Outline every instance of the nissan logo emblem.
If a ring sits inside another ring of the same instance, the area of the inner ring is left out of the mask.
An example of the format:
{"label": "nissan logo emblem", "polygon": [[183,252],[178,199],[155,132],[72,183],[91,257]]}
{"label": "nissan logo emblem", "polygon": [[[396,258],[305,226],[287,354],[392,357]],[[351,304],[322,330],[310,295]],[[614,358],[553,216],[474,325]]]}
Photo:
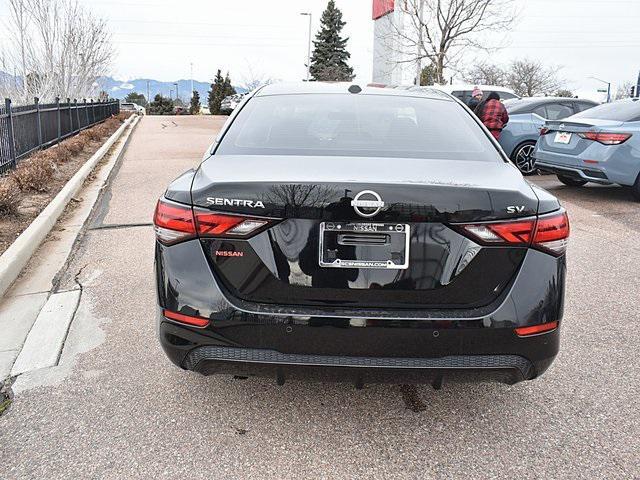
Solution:
{"label": "nissan logo emblem", "polygon": [[361,216],[367,218],[373,217],[379,213],[385,205],[380,195],[373,191],[369,190],[365,190],[358,193],[351,202],[352,207],[353,206],[356,213]]}

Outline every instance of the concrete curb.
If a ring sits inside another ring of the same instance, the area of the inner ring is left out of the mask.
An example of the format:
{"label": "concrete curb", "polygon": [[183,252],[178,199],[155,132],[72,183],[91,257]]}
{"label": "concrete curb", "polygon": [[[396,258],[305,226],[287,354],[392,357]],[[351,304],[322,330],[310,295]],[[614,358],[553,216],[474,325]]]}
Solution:
{"label": "concrete curb", "polygon": [[49,204],[33,221],[13,243],[0,257],[0,299],[5,294],[27,264],[32,256],[52,229],[60,216],[70,201],[82,187],[86,178],[127,128],[134,123],[135,116],[131,116],[96,152],[75,174]]}

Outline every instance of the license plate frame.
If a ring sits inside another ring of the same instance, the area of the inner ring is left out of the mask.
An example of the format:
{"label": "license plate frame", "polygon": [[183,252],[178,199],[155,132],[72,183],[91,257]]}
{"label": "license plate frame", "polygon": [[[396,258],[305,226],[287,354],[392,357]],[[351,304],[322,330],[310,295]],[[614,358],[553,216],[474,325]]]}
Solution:
{"label": "license plate frame", "polygon": [[557,132],[554,139],[554,143],[562,144],[567,145],[571,142],[572,137],[572,133],[568,132],[559,132],[561,131]]}
{"label": "license plate frame", "polygon": [[[318,259],[320,266],[326,268],[347,268],[370,269],[404,270],[409,268],[410,237],[411,225],[400,223],[333,222],[321,222],[320,227]],[[382,236],[387,237],[386,243],[381,243]]]}

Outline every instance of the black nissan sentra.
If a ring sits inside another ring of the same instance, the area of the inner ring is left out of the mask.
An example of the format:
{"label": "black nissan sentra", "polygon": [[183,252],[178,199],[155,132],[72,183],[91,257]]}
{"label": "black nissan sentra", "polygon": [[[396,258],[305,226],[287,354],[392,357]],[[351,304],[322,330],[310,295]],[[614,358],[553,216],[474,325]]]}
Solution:
{"label": "black nissan sentra", "polygon": [[269,85],[248,96],[232,115],[197,169],[186,172],[172,183],[157,204],[155,216],[159,340],[170,360],[181,368],[202,373],[271,376],[280,384],[292,377],[350,381],[360,386],[368,382],[431,383],[438,389],[444,380],[493,380],[509,383],[534,379],[547,369],[558,352],[564,294],[568,217],[555,197],[527,182],[472,113],[457,100],[441,92],[360,87],[356,85],[307,83]]}

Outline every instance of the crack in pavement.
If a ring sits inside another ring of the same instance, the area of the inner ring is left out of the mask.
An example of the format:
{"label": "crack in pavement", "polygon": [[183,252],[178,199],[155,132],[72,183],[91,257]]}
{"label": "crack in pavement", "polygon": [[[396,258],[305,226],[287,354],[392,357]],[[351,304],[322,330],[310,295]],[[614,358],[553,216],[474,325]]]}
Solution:
{"label": "crack in pavement", "polygon": [[103,224],[96,226],[91,227],[88,229],[89,231],[100,230],[105,230],[122,229],[129,228],[146,227],[153,226],[153,223],[149,222],[142,223],[132,223],[110,224]]}

